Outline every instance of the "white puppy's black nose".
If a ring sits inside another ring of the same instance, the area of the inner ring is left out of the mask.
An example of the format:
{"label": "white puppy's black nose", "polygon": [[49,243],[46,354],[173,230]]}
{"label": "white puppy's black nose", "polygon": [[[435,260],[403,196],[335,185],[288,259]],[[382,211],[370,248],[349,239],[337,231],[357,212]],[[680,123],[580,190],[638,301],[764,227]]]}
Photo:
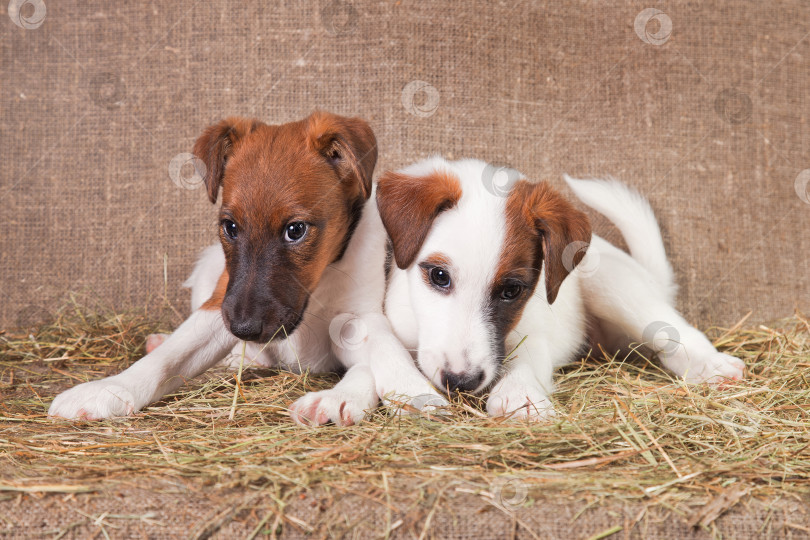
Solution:
{"label": "white puppy's black nose", "polygon": [[466,371],[458,373],[446,370],[442,370],[441,374],[442,388],[453,392],[462,391],[470,392],[477,389],[483,380],[484,374],[483,370],[473,371]]}

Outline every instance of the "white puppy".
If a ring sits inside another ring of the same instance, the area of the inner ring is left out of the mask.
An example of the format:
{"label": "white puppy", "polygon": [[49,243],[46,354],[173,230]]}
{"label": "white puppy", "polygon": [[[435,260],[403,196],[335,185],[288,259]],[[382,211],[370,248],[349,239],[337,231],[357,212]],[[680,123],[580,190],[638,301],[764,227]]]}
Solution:
{"label": "white puppy", "polygon": [[[486,409],[493,417],[510,413],[541,418],[552,413],[553,371],[574,359],[590,335],[609,347],[628,340],[649,344],[669,371],[693,384],[742,378],[744,365],[740,360],[717,351],[703,333],[688,324],[673,306],[676,288],[655,217],[646,200],[616,181],[565,180],[583,202],[609,218],[624,235],[632,256],[592,234],[588,218],[545,183],[530,183],[514,170],[497,168],[477,160],[449,161],[433,158],[381,177],[377,192],[378,208],[392,242],[395,267],[391,271],[384,308],[395,332],[406,348],[416,352],[416,362],[426,377],[441,389],[480,392],[491,387]],[[506,356],[517,347],[511,359]]]}

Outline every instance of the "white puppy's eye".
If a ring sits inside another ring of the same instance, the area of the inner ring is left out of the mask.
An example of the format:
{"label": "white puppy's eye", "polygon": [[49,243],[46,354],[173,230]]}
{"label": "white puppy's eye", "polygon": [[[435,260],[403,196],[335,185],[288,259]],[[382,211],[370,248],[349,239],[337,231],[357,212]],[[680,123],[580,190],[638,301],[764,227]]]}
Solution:
{"label": "white puppy's eye", "polygon": [[500,298],[505,301],[509,302],[514,300],[520,296],[524,288],[522,284],[516,283],[507,283],[502,289],[500,294]]}
{"label": "white puppy's eye", "polygon": [[451,264],[447,258],[439,254],[434,254],[418,265],[421,271],[422,279],[425,284],[433,289],[437,292],[444,294],[449,294],[455,289],[449,268]]}
{"label": "white puppy's eye", "polygon": [[449,288],[451,284],[451,280],[450,273],[443,268],[439,267],[433,267],[429,273],[430,282],[435,286],[444,289]]}
{"label": "white puppy's eye", "polygon": [[289,243],[296,243],[300,241],[305,237],[308,230],[307,224],[303,222],[294,222],[289,224],[288,224],[285,230],[284,240]]}

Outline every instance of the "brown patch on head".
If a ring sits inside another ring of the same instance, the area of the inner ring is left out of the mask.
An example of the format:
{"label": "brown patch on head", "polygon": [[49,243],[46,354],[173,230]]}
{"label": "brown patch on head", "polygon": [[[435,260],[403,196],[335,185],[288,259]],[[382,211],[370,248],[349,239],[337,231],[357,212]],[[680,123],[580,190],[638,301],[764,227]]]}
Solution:
{"label": "brown patch on head", "polygon": [[[210,199],[215,202],[220,188],[223,194],[219,220],[234,222],[238,234],[232,239],[220,228],[220,236],[225,253],[228,278],[224,297],[220,300],[225,318],[234,322],[262,319],[270,335],[283,323],[289,332],[300,320],[311,292],[316,287],[325,268],[341,257],[359,219],[366,199],[370,194],[371,178],[377,155],[376,141],[370,127],[363,120],[317,112],[303,120],[280,125],[268,125],[252,119],[230,118],[206,129],[195,145],[195,154],[205,163],[207,170],[205,181]],[[306,223],[306,235],[298,242],[285,241],[285,232],[291,223]],[[206,305],[216,305],[214,297]]]}
{"label": "brown patch on head", "polygon": [[396,263],[400,269],[405,269],[413,263],[436,217],[443,211],[456,205],[462,194],[459,178],[447,171],[435,171],[425,176],[414,176],[393,172],[387,172],[379,179],[376,198],[381,219],[391,239]]}
{"label": "brown patch on head", "polygon": [[425,258],[424,264],[432,266],[437,266],[445,268],[449,268],[451,266],[451,262],[448,257],[441,253],[434,253]]}
{"label": "brown patch on head", "polygon": [[366,199],[370,196],[372,189],[372,177],[378,154],[375,136],[367,123],[356,118],[346,118],[322,112],[317,112],[309,117],[308,140],[310,147],[328,159],[336,168],[341,179],[347,181],[360,189],[360,194]]}
{"label": "brown patch on head", "polygon": [[498,273],[505,273],[508,268],[528,267],[538,273],[542,267],[545,271],[547,301],[553,303],[563,281],[584,256],[586,250],[571,250],[571,260],[566,260],[566,247],[577,242],[588,244],[592,236],[589,218],[545,182],[535,184],[522,180],[515,184],[509,195],[507,203],[507,236]]}
{"label": "brown patch on head", "polygon": [[237,145],[260,124],[259,120],[235,117],[230,117],[208,127],[194,144],[193,154],[202,160],[206,168],[205,183],[208,195],[212,203],[216,203],[219,190],[225,171],[225,166],[229,158],[234,152]]}
{"label": "brown patch on head", "polygon": [[[589,242],[591,234],[589,220],[585,214],[577,210],[546,183],[534,184],[522,179],[510,190],[505,209],[506,228],[505,239],[491,288],[490,314],[494,325],[496,338],[502,346],[507,335],[512,331],[519,321],[525,306],[536,287],[541,269],[545,269],[547,301],[551,304],[555,300],[562,282],[584,254],[573,255],[571,261],[564,261],[565,247],[574,242]],[[509,298],[515,291],[520,291],[514,298]]]}

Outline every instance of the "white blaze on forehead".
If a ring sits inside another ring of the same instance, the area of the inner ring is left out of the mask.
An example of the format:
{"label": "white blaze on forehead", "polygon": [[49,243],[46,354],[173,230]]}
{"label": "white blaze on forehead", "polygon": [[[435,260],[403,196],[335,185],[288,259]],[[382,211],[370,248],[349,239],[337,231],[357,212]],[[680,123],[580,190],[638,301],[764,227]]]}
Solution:
{"label": "white blaze on forehead", "polygon": [[443,212],[437,217],[420,253],[422,257],[438,251],[451,259],[455,270],[454,283],[466,291],[477,290],[485,293],[495,274],[504,242],[506,227],[505,218],[506,198],[492,193],[484,185],[485,163],[477,160],[466,160],[454,162],[444,162],[442,169],[448,170],[458,177],[462,188],[462,195],[455,207]]}
{"label": "white blaze on forehead", "polygon": [[485,163],[473,160],[457,162],[436,161],[429,164],[432,169],[446,170],[458,177],[462,190],[462,196],[454,207],[442,212],[436,219],[420,251],[417,261],[421,261],[433,254],[440,254],[449,259],[452,265],[450,269],[453,288],[450,299],[452,303],[452,313],[445,314],[453,319],[445,327],[434,331],[453,334],[442,337],[448,347],[445,351],[451,369],[463,370],[467,361],[476,363],[497,353],[496,337],[487,313],[492,283],[498,267],[505,239],[506,225],[505,218],[506,198],[492,193],[484,186]]}

